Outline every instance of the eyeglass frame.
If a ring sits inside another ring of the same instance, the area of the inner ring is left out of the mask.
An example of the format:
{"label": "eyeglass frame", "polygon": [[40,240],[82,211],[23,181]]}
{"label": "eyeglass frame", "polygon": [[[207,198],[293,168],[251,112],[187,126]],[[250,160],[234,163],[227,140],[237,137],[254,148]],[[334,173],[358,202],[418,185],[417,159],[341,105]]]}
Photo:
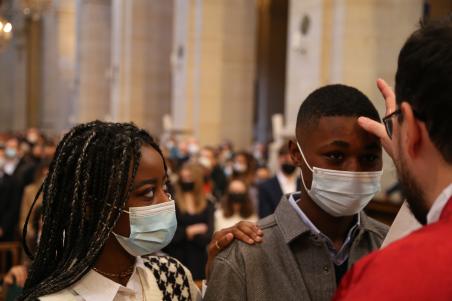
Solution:
{"label": "eyeglass frame", "polygon": [[[382,121],[385,127],[387,133],[390,139],[392,139],[393,127],[393,117],[401,114],[402,112],[400,108],[396,110],[388,115],[384,117]],[[419,113],[417,111],[413,110],[413,113],[416,118],[420,120],[425,122],[425,118]]]}

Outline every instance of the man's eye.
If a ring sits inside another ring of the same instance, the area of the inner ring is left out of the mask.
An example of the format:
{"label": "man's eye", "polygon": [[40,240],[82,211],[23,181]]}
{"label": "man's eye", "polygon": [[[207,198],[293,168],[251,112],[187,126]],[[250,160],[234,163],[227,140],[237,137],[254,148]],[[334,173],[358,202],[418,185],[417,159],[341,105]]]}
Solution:
{"label": "man's eye", "polygon": [[340,161],[344,159],[344,155],[342,153],[334,152],[332,153],[330,153],[326,154],[326,158],[327,157],[331,160],[336,161]]}
{"label": "man's eye", "polygon": [[371,154],[372,155],[366,155],[362,157],[362,160],[367,163],[372,163],[379,159],[379,156]]}

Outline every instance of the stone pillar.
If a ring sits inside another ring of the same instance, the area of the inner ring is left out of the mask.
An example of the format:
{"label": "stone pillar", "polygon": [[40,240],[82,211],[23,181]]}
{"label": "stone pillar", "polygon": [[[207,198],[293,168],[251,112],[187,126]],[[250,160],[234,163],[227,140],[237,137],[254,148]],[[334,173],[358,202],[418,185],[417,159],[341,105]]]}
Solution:
{"label": "stone pillar", "polygon": [[205,0],[192,0],[188,6],[187,21],[187,41],[184,49],[186,64],[186,80],[185,84],[186,106],[173,106],[173,118],[185,114],[184,124],[175,119],[175,123],[177,127],[192,129],[201,144],[216,144],[226,139],[230,139],[239,147],[249,146],[252,140],[254,87],[255,50],[256,34],[256,4],[254,0]]}
{"label": "stone pillar", "polygon": [[114,120],[127,122],[132,121],[141,127],[148,129],[155,135],[159,135],[162,130],[162,117],[170,112],[171,100],[171,75],[170,56],[172,47],[173,31],[173,1],[125,0],[113,0],[112,52],[112,63],[113,77],[110,102],[111,106],[110,117]]}
{"label": "stone pillar", "polygon": [[[0,91],[2,91],[0,94],[0,131],[18,130],[22,130],[27,126],[26,89],[26,70],[27,66],[25,21],[22,14],[13,14],[8,18],[13,25],[13,37],[8,46],[4,49],[0,50]],[[19,9],[18,2],[14,0],[13,5],[14,9]]]}
{"label": "stone pillar", "polygon": [[43,84],[42,91],[41,122],[40,127],[51,131],[61,131],[70,127],[74,108],[75,89],[76,47],[76,3],[72,0],[61,0],[54,3],[51,11],[46,14],[43,19],[43,71],[42,78]]}
{"label": "stone pillar", "polygon": [[307,97],[309,93],[320,86],[321,77],[322,55],[322,49],[323,45],[322,36],[324,28],[323,23],[323,14],[324,16],[323,3],[326,0],[291,0],[289,6],[289,20],[287,46],[286,104],[285,109],[286,125],[295,132],[295,126],[297,113],[302,100]]}
{"label": "stone pillar", "polygon": [[111,0],[77,0],[77,60],[76,80],[77,98],[73,121],[80,122],[86,122],[98,119],[104,120],[109,117],[110,107],[111,38],[112,18],[112,5]]}

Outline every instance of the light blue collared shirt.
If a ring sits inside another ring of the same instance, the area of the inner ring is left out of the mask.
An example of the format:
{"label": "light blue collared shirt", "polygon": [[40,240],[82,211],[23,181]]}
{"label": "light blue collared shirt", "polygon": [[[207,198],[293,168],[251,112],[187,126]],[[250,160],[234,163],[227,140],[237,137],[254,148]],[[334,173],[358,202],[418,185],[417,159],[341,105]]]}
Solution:
{"label": "light blue collared shirt", "polygon": [[341,265],[348,259],[349,255],[349,251],[354,238],[356,235],[360,225],[360,217],[357,213],[357,220],[356,224],[352,226],[348,232],[346,239],[338,252],[330,238],[325,235],[315,226],[297,204],[300,200],[300,192],[296,192],[291,194],[289,198],[289,202],[300,217],[303,222],[310,230],[313,233],[320,236],[325,242],[328,248],[331,258],[335,265]]}

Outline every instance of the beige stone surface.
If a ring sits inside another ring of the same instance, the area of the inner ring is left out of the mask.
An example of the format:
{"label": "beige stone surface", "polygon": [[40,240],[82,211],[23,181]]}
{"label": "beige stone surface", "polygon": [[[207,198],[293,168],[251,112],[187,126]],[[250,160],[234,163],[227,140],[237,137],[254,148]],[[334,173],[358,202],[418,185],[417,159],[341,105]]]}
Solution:
{"label": "beige stone surface", "polygon": [[111,11],[111,1],[102,1],[80,0],[77,11],[78,25],[78,58],[77,62],[79,71],[78,76],[78,100],[76,104],[77,122],[86,122],[98,119],[105,120],[110,111],[109,101],[110,97],[110,83],[108,75],[110,70],[111,48],[111,28],[112,24]]}
{"label": "beige stone surface", "polygon": [[128,1],[121,0],[117,2],[118,14],[114,20],[121,29],[112,45],[114,51],[118,51],[115,55],[119,56],[117,62],[113,57],[113,69],[116,73],[112,91],[112,119],[117,121],[132,122],[151,131],[155,135],[159,136],[162,128],[162,116],[170,111],[171,82],[170,71],[170,54],[172,43],[172,1],[148,1],[144,0]]}
{"label": "beige stone surface", "polygon": [[240,147],[249,146],[252,140],[254,88],[256,13],[255,0],[232,0],[228,1],[216,0],[202,1],[202,29],[198,41],[196,30],[196,1],[191,1],[188,24],[187,61],[187,115],[185,128],[193,129],[202,144],[216,144],[226,139],[230,139]]}

